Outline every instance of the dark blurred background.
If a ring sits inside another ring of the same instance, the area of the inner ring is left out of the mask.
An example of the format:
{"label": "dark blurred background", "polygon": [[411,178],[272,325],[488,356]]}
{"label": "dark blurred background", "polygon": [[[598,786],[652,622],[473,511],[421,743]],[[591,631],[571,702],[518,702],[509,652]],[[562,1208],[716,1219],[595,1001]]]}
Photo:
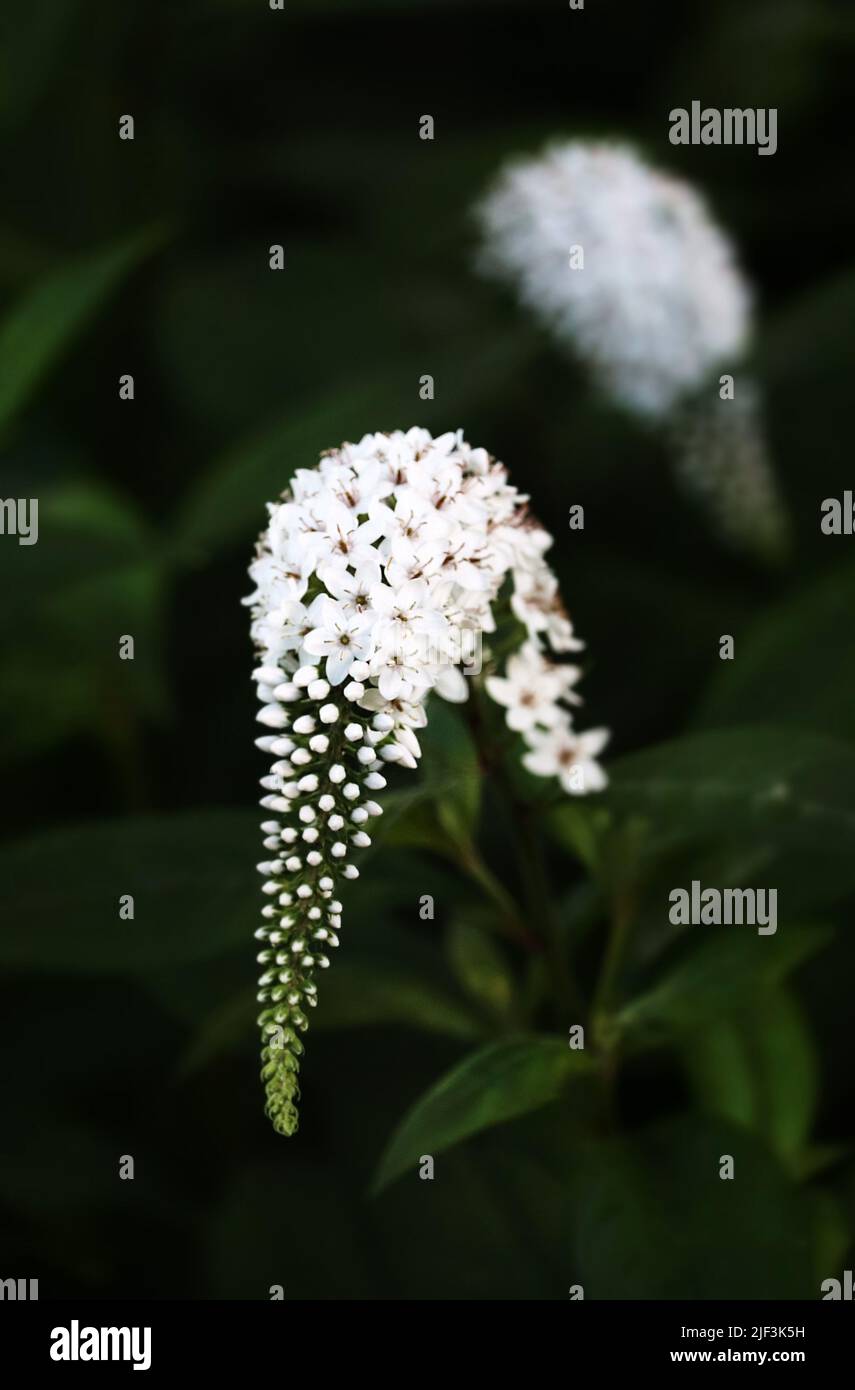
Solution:
{"label": "dark blurred background", "polygon": [[[819,503],[850,486],[854,214],[846,134],[855,34],[851,5],[802,0],[643,5],[590,0],[579,13],[560,3],[288,0],[283,14],[259,0],[187,0],[182,4],[8,0],[0,61],[5,194],[0,220],[0,496],[40,498],[39,545],[1,537],[3,664],[0,686],[4,907],[2,1276],[40,1277],[42,1297],[265,1298],[272,1283],[293,1298],[560,1298],[579,1280],[592,1297],[810,1296],[845,1261],[853,1219],[850,924],[855,880],[795,851],[801,923],[829,933],[794,985],[801,1022],[779,1044],[768,1092],[758,1102],[704,1102],[691,1135],[678,1129],[696,1111],[682,1067],[646,1052],[624,1078],[624,1119],[644,1151],[629,1179],[623,1150],[589,1171],[560,1104],[491,1131],[448,1154],[433,1184],[406,1179],[375,1201],[365,1195],[374,1166],[403,1111],[468,1045],[465,1011],[446,1024],[425,1005],[350,997],[343,948],[308,1039],[301,1134],[278,1140],[262,1117],[253,1021],[257,755],[244,573],[269,500],[322,449],[376,428],[457,428],[504,461],[556,538],[553,560],[586,651],[586,722],[612,726],[612,759],[685,734],[764,722],[818,737],[840,781],[836,833],[854,835],[842,759],[854,756],[853,538],[821,535]],[[726,548],[675,487],[664,440],[614,411],[510,298],[475,274],[472,206],[508,156],[536,152],[550,136],[616,135],[698,186],[736,243],[759,305],[750,368],[763,390],[772,457],[796,537],[789,561],[774,573]],[[369,943],[352,988],[390,957],[383,933],[396,930],[454,998],[478,991],[441,944],[463,891],[448,863],[406,844],[374,858],[348,908],[348,937]],[[670,146],[668,111],[697,99],[708,105],[778,107],[778,153]],[[716,1156],[734,1124],[750,1135],[741,1207],[695,1189],[687,1164],[710,1126]],[[573,899],[581,872],[557,843],[549,850],[556,891]],[[501,826],[482,827],[487,860],[505,863]],[[436,895],[437,922],[418,922],[418,893]],[[718,660],[720,634],[737,636],[732,673]],[[567,508],[585,505],[585,531],[567,531]],[[118,920],[121,893],[136,894],[135,921]],[[135,636],[135,661],[117,659],[120,635]],[[774,1141],[802,1121],[798,1152]],[[436,400],[418,398],[422,374],[435,376]],[[271,243],[286,251],[281,274],[267,267]],[[420,115],[435,117],[435,140],[419,140]],[[134,1183],[118,1179],[123,1154],[135,1157]],[[121,374],[134,375],[134,400],[119,400]],[[134,142],[118,139],[123,114],[135,119]],[[690,858],[666,882],[689,882]],[[805,837],[824,838],[806,810]]]}

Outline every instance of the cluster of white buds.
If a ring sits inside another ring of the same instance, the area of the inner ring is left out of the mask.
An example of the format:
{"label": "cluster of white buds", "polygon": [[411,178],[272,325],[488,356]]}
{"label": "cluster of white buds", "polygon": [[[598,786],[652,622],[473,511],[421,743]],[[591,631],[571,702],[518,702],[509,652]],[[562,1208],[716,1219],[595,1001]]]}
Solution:
{"label": "cluster of white buds", "polygon": [[[414,768],[421,753],[417,732],[426,723],[425,700],[431,690],[452,701],[466,700],[468,686],[460,668],[473,635],[495,632],[494,605],[509,577],[513,612],[529,633],[526,651],[537,649],[540,675],[556,704],[550,716],[543,701],[527,727],[532,771],[564,779],[574,761],[587,767],[589,791],[604,781],[591,761],[605,736],[573,735],[559,699],[567,699],[578,672],[545,656],[546,644],[558,655],[578,647],[544,555],[552,539],[528,514],[527,499],[508,483],[505,468],[454,432],[435,438],[420,428],[405,433],[374,434],[326,453],[316,468],[298,470],[279,503],[269,505],[269,522],[249,571],[257,589],[247,600],[260,663],[254,673],[262,706],[257,719],[269,729],[256,743],[274,761],[263,780],[264,846],[271,856],[257,867],[265,878],[259,1001],[268,1114],[279,1133],[292,1134],[297,1127],[298,1070],[308,1009],[316,1004],[315,972],[327,966],[341,926],[340,881],[359,876],[351,856],[371,843],[366,826],[382,812],[374,797],[385,785],[384,769],[391,763]],[[526,695],[509,702],[495,684],[491,693],[512,708],[526,705]]]}

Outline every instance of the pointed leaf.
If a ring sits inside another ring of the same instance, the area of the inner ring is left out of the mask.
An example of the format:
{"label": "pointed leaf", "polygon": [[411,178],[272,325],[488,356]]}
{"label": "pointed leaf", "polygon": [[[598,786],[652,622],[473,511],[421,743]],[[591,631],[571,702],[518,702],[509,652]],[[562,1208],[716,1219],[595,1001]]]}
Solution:
{"label": "pointed leaf", "polygon": [[0,431],[8,425],[15,414],[24,408],[42,378],[107,295],[159,240],[159,234],[148,231],[95,252],[74,259],[40,280],[25,293],[0,324],[0,361],[4,365],[0,382]]}
{"label": "pointed leaf", "polygon": [[754,1004],[690,1035],[681,1051],[695,1092],[705,1110],[756,1131],[784,1161],[797,1161],[808,1139],[814,1115],[817,1085],[817,1063],[813,1043],[794,995],[782,987],[762,995]]}
{"label": "pointed leaf", "polygon": [[772,987],[829,941],[828,928],[797,926],[784,923],[774,936],[762,937],[748,928],[701,928],[688,930],[714,933],[694,940],[677,962],[666,965],[659,983],[624,1006],[616,1022],[629,1032],[680,1033],[706,1027],[713,1020],[732,1013],[739,1002],[757,1000],[763,990]]}
{"label": "pointed leaf", "polygon": [[[72,826],[5,846],[0,853],[0,917],[5,922],[0,938],[0,964],[73,974],[119,972],[203,960],[237,943],[251,942],[259,911],[258,877],[253,867],[257,857],[258,817],[250,812],[208,810],[171,815],[132,818]],[[134,920],[119,919],[119,897],[128,894],[134,897]]]}
{"label": "pointed leaf", "polygon": [[468,1056],[436,1084],[414,1106],[395,1133],[379,1165],[373,1191],[379,1192],[426,1153],[434,1156],[486,1128],[546,1105],[557,1097],[568,1081],[591,1070],[591,1064],[582,1052],[571,1050],[565,1041],[549,1037],[519,1037],[493,1043]]}
{"label": "pointed leaf", "polygon": [[723,662],[695,721],[698,726],[710,728],[743,723],[761,709],[766,719],[808,727],[827,736],[855,739],[855,700],[851,697],[855,680],[855,644],[846,639],[855,605],[855,566],[847,564],[757,619],[744,633],[737,635],[735,660]]}

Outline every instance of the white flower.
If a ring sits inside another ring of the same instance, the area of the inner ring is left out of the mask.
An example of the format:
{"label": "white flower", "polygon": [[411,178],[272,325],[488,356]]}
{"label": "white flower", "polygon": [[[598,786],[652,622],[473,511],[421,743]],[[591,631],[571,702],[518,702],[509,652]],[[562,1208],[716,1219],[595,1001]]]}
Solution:
{"label": "white flower", "polygon": [[371,591],[380,583],[381,571],[379,555],[375,553],[373,558],[359,565],[354,572],[348,569],[331,565],[324,568],[323,575],[325,586],[331,595],[341,603],[342,610],[349,616],[359,618],[371,610]]}
{"label": "white flower", "polygon": [[558,701],[562,699],[578,702],[578,698],[570,689],[580,674],[579,668],[557,665],[546,660],[534,643],[528,641],[507,661],[505,677],[489,676],[484,684],[491,697],[509,710],[506,717],[509,728],[523,733],[539,725],[553,726],[561,722],[563,713]]}
{"label": "white flower", "polygon": [[[686,183],[650,168],[628,146],[575,141],[552,145],[539,157],[509,166],[478,210],[484,235],[481,268],[515,285],[521,301],[552,329],[559,340],[590,368],[604,390],[626,408],[654,418],[669,412],[682,395],[700,386],[713,369],[743,350],[749,329],[750,295],[727,236],[713,222],[701,197]],[[581,248],[585,264],[573,269],[570,248]]]}
{"label": "white flower", "polygon": [[448,665],[440,667],[433,676],[433,688],[440,697],[450,703],[464,703],[468,697],[468,691],[465,678],[462,672],[456,667]]}
{"label": "white flower", "polygon": [[315,601],[319,611],[314,615],[319,624],[304,637],[303,649],[313,657],[326,657],[326,676],[331,685],[339,685],[348,673],[354,661],[368,659],[372,653],[373,641],[370,624],[363,618],[353,616],[346,611],[345,605],[325,596],[321,596]]}
{"label": "white flower", "polygon": [[420,694],[426,692],[427,682],[424,678],[425,671],[421,645],[416,635],[403,631],[387,632],[384,638],[379,641],[371,665],[371,675],[376,678],[378,689],[385,700],[393,700],[400,697],[407,699],[415,693]]}
{"label": "white flower", "polygon": [[407,581],[396,587],[390,584],[378,585],[372,590],[372,612],[376,615],[375,638],[377,654],[374,670],[379,674],[382,666],[396,665],[410,668],[416,673],[408,678],[414,683],[431,686],[430,669],[437,663],[443,663],[450,652],[452,629],[445,615],[431,604],[440,598],[435,588],[433,596],[425,580]]}
{"label": "white flower", "polygon": [[362,514],[369,514],[377,501],[388,496],[392,491],[394,485],[376,458],[355,464],[355,468],[347,470],[333,485],[332,491],[337,500],[355,516]]}
{"label": "white flower", "polygon": [[398,535],[393,538],[389,547],[386,560],[386,578],[394,588],[407,582],[422,579],[432,580],[438,578],[444,550],[445,526],[441,531],[437,527],[431,535],[414,543],[411,539]]}
{"label": "white flower", "polygon": [[579,795],[602,790],[606,784],[606,775],[595,759],[609,740],[608,730],[596,729],[575,735],[567,723],[548,730],[532,730],[526,737],[531,749],[522,758],[527,769],[540,776],[558,777],[562,787],[568,794]]}
{"label": "white flower", "polygon": [[373,521],[359,522],[357,517],[334,496],[323,496],[315,505],[315,514],[320,524],[319,530],[311,533],[312,553],[320,569],[325,564],[341,569],[347,566],[358,567],[373,563],[377,556],[372,546],[377,537],[377,527]]}
{"label": "white flower", "polygon": [[511,600],[511,607],[515,615],[526,627],[530,635],[543,634],[548,637],[554,649],[560,653],[582,649],[584,644],[573,637],[572,626],[567,618],[558,588],[558,581],[545,562],[541,561],[535,569],[514,571],[514,590]]}

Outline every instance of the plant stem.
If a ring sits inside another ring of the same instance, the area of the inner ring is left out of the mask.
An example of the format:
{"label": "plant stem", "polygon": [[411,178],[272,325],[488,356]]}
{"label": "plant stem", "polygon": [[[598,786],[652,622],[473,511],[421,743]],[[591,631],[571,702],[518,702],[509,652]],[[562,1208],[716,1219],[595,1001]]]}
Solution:
{"label": "plant stem", "polygon": [[582,1022],[584,1015],[584,1005],[576,984],[569,970],[560,929],[554,912],[553,897],[541,841],[532,817],[531,809],[517,801],[510,796],[520,870],[530,911],[535,921],[542,926],[541,947],[547,959],[552,976],[556,999],[563,1027]]}
{"label": "plant stem", "polygon": [[508,892],[483,861],[474,844],[470,843],[462,851],[459,862],[472,879],[479,884],[499,909],[501,915],[502,931],[505,936],[530,950],[537,949],[539,944],[529,931],[519,907],[512,895]]}
{"label": "plant stem", "polygon": [[524,927],[530,948],[541,953],[548,961],[562,1024],[566,1023],[567,1012],[571,1015],[571,1022],[581,1022],[584,1012],[582,1000],[568,968],[560,933],[553,909],[553,898],[541,842],[532,818],[532,810],[516,796],[505,773],[501,760],[485,739],[478,689],[473,681],[467,708],[467,716],[483,769],[498,786],[510,811],[515,846],[529,918],[538,931]]}
{"label": "plant stem", "polygon": [[600,974],[595,988],[591,1011],[592,1021],[606,1020],[612,1003],[614,989],[622,962],[634,913],[634,901],[628,889],[622,887],[614,896],[611,926]]}

